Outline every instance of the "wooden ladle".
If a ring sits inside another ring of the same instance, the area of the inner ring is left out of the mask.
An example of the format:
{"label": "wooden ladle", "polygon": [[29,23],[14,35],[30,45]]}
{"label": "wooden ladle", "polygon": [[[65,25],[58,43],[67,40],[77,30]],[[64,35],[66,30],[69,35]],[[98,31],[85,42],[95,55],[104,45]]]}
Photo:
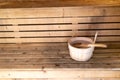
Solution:
{"label": "wooden ladle", "polygon": [[78,48],[82,48],[93,47],[99,47],[106,48],[108,46],[104,44],[89,44],[81,43],[77,43],[75,44],[71,45]]}

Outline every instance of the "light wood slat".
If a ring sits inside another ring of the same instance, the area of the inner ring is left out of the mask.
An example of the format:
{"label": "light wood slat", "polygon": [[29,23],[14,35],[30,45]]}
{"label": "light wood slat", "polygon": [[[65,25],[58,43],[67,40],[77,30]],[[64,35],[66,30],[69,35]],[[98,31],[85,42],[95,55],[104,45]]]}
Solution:
{"label": "light wood slat", "polygon": [[0,24],[46,24],[61,23],[82,23],[97,22],[120,22],[120,17],[118,16],[113,16],[111,17],[86,17],[72,18],[40,18],[30,19],[32,18],[24,19],[2,19],[0,20]]}
{"label": "light wood slat", "polygon": [[[66,79],[69,79],[69,80],[119,80],[119,78],[70,78],[70,79],[69,78],[57,79],[56,77],[55,79],[47,79],[47,80],[66,80]],[[27,80],[27,79],[23,79],[23,80]],[[30,80],[32,80],[31,78]],[[22,80],[22,79],[21,79]],[[34,79],[33,79],[34,80]],[[38,79],[39,80],[39,79]],[[43,79],[44,80],[44,79]]]}
{"label": "light wood slat", "polygon": [[[46,79],[49,80],[67,80],[65,79],[72,80],[119,80],[119,78],[64,78],[60,79],[54,78],[56,79]],[[26,80],[28,80],[27,79],[23,79],[24,80]],[[28,79],[29,80],[32,80],[32,79]],[[21,79],[19,79],[21,80],[23,80]],[[35,80],[34,78],[33,80],[34,80]],[[39,80],[39,79],[38,78],[38,80]],[[44,79],[43,78],[43,80],[44,80]]]}
{"label": "light wood slat", "polygon": [[[65,79],[74,80],[119,80],[119,78],[51,78],[53,79],[50,78],[46,79],[48,78],[44,79],[37,79],[39,78],[34,79],[28,78],[30,79],[15,79],[18,80],[67,80]],[[13,79],[5,79],[6,80],[15,80]],[[3,80],[4,80],[4,79],[3,79]]]}
{"label": "light wood slat", "polygon": [[26,18],[30,17],[28,18],[43,17],[61,17],[65,16],[63,17],[74,16],[99,16],[110,15],[108,16],[113,15],[118,15],[120,14],[119,11],[120,13],[120,8],[93,8],[73,7],[65,8],[67,7],[62,8],[62,7],[57,8],[53,7],[55,8],[21,8],[11,9],[13,8],[9,9],[0,9],[0,14],[1,18]]}
{"label": "light wood slat", "polygon": [[100,29],[120,29],[119,25],[120,27],[120,24],[118,23],[114,24],[116,23],[112,24],[114,23],[110,23],[108,24],[85,24],[71,25],[36,25],[22,26],[2,26],[0,27],[0,31],[17,31],[15,30],[24,31],[41,30],[65,30],[78,29],[83,30],[84,29],[88,29],[86,30],[90,29],[88,30],[95,29],[93,30]]}
{"label": "light wood slat", "polygon": [[31,78],[33,79],[29,78],[25,78],[19,79],[20,78],[14,79],[0,79],[3,80],[119,80],[119,78],[112,77],[114,78],[59,78],[61,79],[57,78],[51,78],[53,79],[49,78]]}
{"label": "light wood slat", "polygon": [[[45,42],[66,42],[69,41],[67,40],[71,38],[6,38],[7,39],[3,38],[5,39],[0,39],[0,43],[32,43]],[[120,41],[120,37],[98,37],[97,41]]]}
{"label": "light wood slat", "polygon": [[[4,79],[6,78],[1,78],[0,80],[18,80],[16,79],[10,78]],[[24,80],[24,79],[23,78],[23,80]]]}
{"label": "light wood slat", "polygon": [[73,17],[77,16],[75,17],[82,16],[102,16],[103,14],[103,13],[102,9],[94,8],[89,8],[77,7],[74,7],[70,8],[64,8],[64,16],[70,17],[75,16]]}
{"label": "light wood slat", "polygon": [[30,43],[26,44],[0,44],[0,47],[15,47],[13,48],[18,47],[47,47],[47,45],[50,49],[51,47],[64,46],[64,47],[68,44],[66,43]]}
{"label": "light wood slat", "polygon": [[35,26],[6,26],[6,30],[5,29],[4,27],[0,27],[3,29],[0,29],[1,30],[5,31],[3,30],[7,31],[8,30],[9,32],[9,30],[13,31],[16,29],[13,27],[17,27],[20,31],[24,31],[27,30],[25,31],[34,30],[65,30],[78,29],[90,29],[88,30],[93,29],[120,29],[119,25],[120,27],[120,24],[92,24],[94,25],[86,24],[79,24],[77,25],[43,25],[39,26],[41,25]]}
{"label": "light wood slat", "polygon": [[62,17],[63,15],[63,9],[61,8],[57,8],[53,7],[55,8],[16,8],[12,9],[14,8],[6,9],[0,9],[0,18],[36,18],[39,17],[37,18],[42,17]]}
{"label": "light wood slat", "polygon": [[[14,70],[10,71],[12,70],[8,70],[4,71],[6,70],[1,70],[0,73],[0,78],[47,78],[45,77],[50,78],[79,78],[77,77],[82,78],[96,78],[100,77],[109,78],[115,77],[118,78],[120,77],[119,74],[120,76],[120,71],[116,71],[108,70],[104,71],[106,70],[92,70],[94,71],[90,70],[78,70],[80,69],[76,70],[72,69],[73,70],[63,70],[65,71],[61,70],[38,70],[40,71],[36,70]],[[69,76],[68,74],[69,72]]]}
{"label": "light wood slat", "polygon": [[73,15],[74,17],[77,16],[75,17],[80,16],[110,16],[113,15],[111,16],[116,15],[120,15],[120,8],[119,7],[115,8],[92,8],[78,7],[73,7],[71,8],[67,7],[69,8],[64,8],[64,16],[72,17]]}
{"label": "light wood slat", "polygon": [[[49,36],[47,37],[54,36],[72,36],[74,32],[74,31],[48,31],[42,32],[38,31],[40,32],[0,32],[0,37],[38,37],[36,36],[41,37],[42,37]],[[98,31],[98,35],[120,35],[120,31],[118,30],[96,30]],[[92,30],[94,31],[76,31],[75,34],[76,32],[76,36],[94,36],[96,31]]]}

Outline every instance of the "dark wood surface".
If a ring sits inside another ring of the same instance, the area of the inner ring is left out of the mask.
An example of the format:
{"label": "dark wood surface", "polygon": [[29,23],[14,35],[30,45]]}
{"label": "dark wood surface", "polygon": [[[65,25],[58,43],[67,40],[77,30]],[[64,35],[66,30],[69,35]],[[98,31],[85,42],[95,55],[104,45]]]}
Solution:
{"label": "dark wood surface", "polygon": [[20,8],[35,7],[61,7],[76,6],[120,6],[120,0],[0,0],[0,8],[15,8],[22,7]]}

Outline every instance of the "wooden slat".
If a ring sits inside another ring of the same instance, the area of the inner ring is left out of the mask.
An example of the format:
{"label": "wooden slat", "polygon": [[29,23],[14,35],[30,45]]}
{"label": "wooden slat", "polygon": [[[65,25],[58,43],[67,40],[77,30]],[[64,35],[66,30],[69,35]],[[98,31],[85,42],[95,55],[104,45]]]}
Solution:
{"label": "wooden slat", "polygon": [[113,15],[111,16],[116,15],[120,15],[120,7],[116,8],[106,8],[104,9],[105,13],[104,11],[105,15]]}
{"label": "wooden slat", "polygon": [[[33,43],[46,42],[66,42],[69,41],[67,40],[71,38],[3,38],[3,40],[1,37],[0,42],[1,43]],[[120,41],[120,37],[98,37],[97,41]]]}
{"label": "wooden slat", "polygon": [[81,7],[83,8],[79,7],[74,7],[76,8],[72,7],[74,8],[64,8],[64,16],[70,17],[75,16],[102,16],[103,14],[102,15],[102,10],[97,8],[85,8]]}
{"label": "wooden slat", "polygon": [[14,9],[10,8],[11,9],[0,9],[0,18],[29,18],[27,17],[32,18],[36,18],[39,17],[37,18],[42,17],[62,17],[63,15],[63,9],[61,8],[18,8]]}
{"label": "wooden slat", "polygon": [[[19,54],[17,55],[21,54],[25,55],[30,54],[30,55],[35,54],[42,54],[46,55],[50,54],[48,55],[52,54],[55,55],[53,54],[57,55],[56,54],[60,55],[63,54],[63,56],[69,53],[68,50],[68,49],[66,46],[64,50],[61,46],[61,48],[56,48],[54,47],[55,48],[42,47],[44,48],[40,47],[39,48],[38,47],[30,47],[26,48],[28,47],[24,47],[22,48],[4,48],[4,50],[0,50],[1,55],[4,54],[2,55],[9,54],[7,55],[14,54]],[[110,49],[112,48],[108,49],[110,48],[104,49],[96,49],[96,47],[94,52],[95,54],[99,54],[106,53],[104,54],[115,53],[117,54],[118,53],[120,53],[120,52],[119,48],[115,49]],[[37,48],[38,48],[37,50],[36,48]]]}
{"label": "wooden slat", "polygon": [[[41,37],[42,37],[49,36],[47,37],[54,36],[72,36],[74,32],[72,31],[47,31],[45,32],[0,32],[0,37],[38,37],[36,36]],[[120,31],[118,30],[97,30],[99,34],[97,35],[118,35],[119,36],[120,35]],[[92,30],[94,31],[76,31],[76,36],[93,36],[94,35],[96,31]]]}
{"label": "wooden slat", "polygon": [[81,68],[84,69],[82,68],[92,69],[90,68],[94,69],[92,68],[96,69],[101,68],[105,69],[109,68],[112,69],[119,70],[120,64],[119,63],[113,64],[115,63],[109,64],[110,63],[106,64],[97,63],[99,64],[96,63],[94,64],[95,63],[81,64],[61,64],[63,63],[57,64],[50,64],[46,63],[48,64],[41,64],[43,65],[39,64],[31,64],[25,65],[27,64],[22,65],[16,64],[12,65],[10,64],[6,65],[8,64],[2,65],[0,67],[2,69],[38,69],[43,68],[41,69],[46,68],[51,68],[49,69],[54,68],[54,69],[57,68],[71,68],[69,69],[77,68]]}
{"label": "wooden slat", "polygon": [[120,9],[119,7],[115,8],[116,7],[112,8],[90,8],[86,7],[88,8],[84,7],[85,8],[81,7],[73,7],[65,8],[67,7],[63,8],[61,7],[57,8],[53,7],[55,8],[25,8],[9,9],[0,9],[0,14],[1,18],[26,18],[30,17],[28,18],[44,17],[61,17],[65,16],[63,17],[79,16],[102,16],[106,15],[104,16],[119,15],[120,13],[119,14],[120,10]]}
{"label": "wooden slat", "polygon": [[[81,62],[73,60],[70,58],[57,58],[59,57],[55,58],[35,58],[37,57],[33,58],[35,57],[31,58],[18,58],[18,59],[13,57],[12,59],[10,58],[6,59],[5,57],[5,59],[1,58],[0,61],[0,65],[6,65],[7,62],[7,65],[11,65],[9,64],[14,65],[18,65],[16,64],[21,65],[27,65],[28,63],[28,65],[32,64],[36,64],[40,65],[45,64],[60,64],[58,63],[65,64],[70,64],[68,63],[75,64],[81,64],[79,63],[86,64],[92,63],[96,64],[94,63],[108,64],[108,65],[112,63],[115,64],[119,64],[120,62],[120,57],[92,57],[89,61],[85,62]],[[46,54],[45,56],[47,56]]]}
{"label": "wooden slat", "polygon": [[120,6],[120,1],[118,0],[103,0],[105,1],[97,0],[98,1],[94,0],[55,0],[53,4],[53,1],[49,0],[38,0],[40,1],[36,0],[31,0],[27,1],[23,0],[19,1],[20,0],[10,0],[12,1],[6,0],[5,1],[3,0],[0,1],[1,5],[0,3],[1,6],[0,7],[3,8],[27,8],[34,7],[32,8],[41,7],[66,7],[75,6],[73,7],[78,6],[84,6],[82,7],[89,6],[100,6],[98,7],[102,6],[100,7],[107,6],[105,7],[114,6]]}
{"label": "wooden slat", "polygon": [[120,27],[120,24],[118,23],[116,23],[112,24],[114,23],[110,23],[108,24],[85,24],[71,25],[36,25],[22,26],[2,26],[0,27],[0,31],[17,31],[15,30],[24,31],[33,31],[31,30],[35,31],[33,30],[37,31],[38,29],[38,31],[43,30],[70,30],[75,29],[86,30],[87,32],[88,28],[90,30],[94,30],[92,29],[96,30],[100,29],[98,30],[103,29],[101,30],[108,29],[120,29],[119,25]]}
{"label": "wooden slat", "polygon": [[64,8],[64,16],[70,17],[75,16],[73,17],[77,16],[75,17],[80,16],[114,16],[112,15],[116,16],[114,15],[120,15],[120,8],[119,7],[115,8],[116,7],[112,8],[92,8],[78,7],[74,7],[70,8],[68,7],[69,8]]}
{"label": "wooden slat", "polygon": [[[57,78],[51,78],[53,79],[49,78],[41,78],[43,79],[39,78],[31,78],[33,79],[29,78],[22,79],[24,78],[20,79],[15,79],[18,80],[68,80],[66,79],[71,80],[119,80],[119,78],[59,78],[61,79]],[[3,80],[16,80],[14,79],[0,79]]]}
{"label": "wooden slat", "polygon": [[117,52],[119,53],[120,51],[120,49],[101,49],[99,50],[100,49],[93,51],[95,52],[103,53],[107,53],[114,52],[112,53]]}
{"label": "wooden slat", "polygon": [[[69,49],[67,47],[67,43],[54,43],[56,42],[52,43],[51,42],[49,43],[35,43],[21,44],[0,44],[0,46],[1,52],[3,50],[7,51],[5,50],[18,50],[16,51],[24,50],[22,51],[29,50],[39,50],[44,52],[48,51],[52,51],[59,52],[61,49],[63,51]],[[98,42],[100,43],[107,44],[108,45],[107,49],[100,49],[102,48],[98,49],[97,47],[97,52],[101,51],[104,52],[119,52],[120,50],[119,51],[120,45],[119,47],[120,43],[118,42],[111,42],[105,41],[107,42]],[[59,46],[61,47],[58,47]]]}
{"label": "wooden slat", "polygon": [[[67,45],[65,46],[61,46],[60,48],[56,47],[52,47],[50,48],[46,46],[47,47],[39,47],[41,46],[35,47],[36,46],[32,47],[24,47],[26,46],[20,47],[2,47],[2,49],[0,48],[1,49],[0,52],[2,54],[15,54],[13,53],[18,54],[29,54],[27,53],[32,54],[34,53],[39,54],[41,52],[44,54],[50,54],[48,53],[52,54],[50,53],[55,54],[68,54],[65,52],[69,52],[68,51]],[[114,47],[109,47],[106,49],[95,49],[94,53],[101,53],[99,54],[104,53],[119,53],[120,52],[119,47],[119,43],[118,45],[114,44],[109,45],[111,44],[108,45],[111,46],[118,46],[116,47],[112,48]]]}
{"label": "wooden slat", "polygon": [[[25,58],[29,59],[36,58],[37,59],[38,58],[45,59],[52,58],[50,59],[57,58],[59,59],[66,58],[64,59],[71,58],[68,51],[62,52],[63,51],[59,52],[59,55],[58,52],[50,52],[50,51],[46,53],[41,52],[39,51],[40,52],[36,51],[38,52],[33,51],[29,52],[31,51],[26,51],[26,54],[24,51],[18,52],[20,51],[9,53],[11,52],[7,52],[3,51],[3,52],[4,53],[0,52],[1,54],[0,55],[0,59],[25,59]],[[93,58],[109,58],[107,57],[112,58],[110,57],[115,58],[120,58],[120,53],[114,53],[116,52],[112,53],[107,53],[103,52],[105,53],[98,52],[100,53],[95,52],[97,53],[94,52],[94,54]]]}
{"label": "wooden slat", "polygon": [[71,18],[36,18],[30,19],[32,18],[24,19],[0,19],[0,24],[46,24],[61,23],[83,23],[98,22],[120,22],[120,17],[118,16],[114,16],[110,17],[85,17]]}
{"label": "wooden slat", "polygon": [[[61,70],[37,70],[39,71],[35,70],[11,70],[13,71],[7,70],[1,70],[0,73],[0,78],[47,78],[45,77],[50,78],[79,78],[77,77],[84,78],[96,78],[100,77],[109,78],[114,77],[118,78],[120,77],[119,74],[120,76],[120,71],[108,70],[104,71],[106,70],[78,70],[80,69],[74,70],[75,69],[71,70],[63,70],[65,71]],[[68,74],[69,72],[69,76]]]}

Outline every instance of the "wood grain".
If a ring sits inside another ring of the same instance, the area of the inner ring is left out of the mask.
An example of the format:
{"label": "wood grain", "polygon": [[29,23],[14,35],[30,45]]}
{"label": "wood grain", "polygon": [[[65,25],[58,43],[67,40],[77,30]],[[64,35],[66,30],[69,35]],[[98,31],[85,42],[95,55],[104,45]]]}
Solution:
{"label": "wood grain", "polygon": [[97,23],[104,22],[120,22],[120,17],[118,16],[110,16],[112,17],[106,16],[97,17],[93,17],[87,16],[89,17],[75,17],[77,18],[68,17],[64,18],[66,17],[62,18],[64,17],[60,18],[62,17],[56,18],[52,17],[54,18],[43,18],[37,17],[39,18],[35,18],[31,19],[33,18],[19,19],[0,19],[0,23],[1,25],[4,24],[4,25],[11,24],[53,24],[57,23],[55,24],[64,23],[95,23],[99,22]]}
{"label": "wood grain", "polygon": [[107,6],[120,6],[120,1],[118,0],[103,0],[105,1],[101,0],[55,0],[54,2],[50,0],[38,0],[40,1],[36,0],[26,0],[28,1],[24,0],[19,0],[21,1],[17,0],[13,0],[9,1],[9,0],[4,1],[2,0],[0,1],[1,5],[0,3],[1,6],[0,7],[3,8],[28,8],[43,7],[67,7],[74,6],[72,7],[79,6],[102,6],[100,7]]}
{"label": "wood grain", "polygon": [[[26,8],[32,5],[25,5],[24,8],[14,8],[12,7],[20,7],[20,5],[29,4],[36,4],[36,2],[31,1],[26,3],[26,1],[15,1],[14,6],[12,2],[7,1],[4,3],[0,4],[0,7],[5,7],[0,9],[0,78],[18,78],[14,80],[17,80],[19,78],[43,78],[47,80],[51,78],[55,78],[51,80],[54,80],[56,78],[61,78],[64,80],[65,78],[73,80],[101,80],[119,80],[120,76],[120,49],[120,7],[118,6],[110,7],[106,6],[100,6],[88,7],[90,6],[82,7],[84,6],[78,7],[55,7],[58,6],[67,6],[72,4],[76,3],[76,5],[80,5],[79,1],[73,0],[59,0],[51,3],[51,0],[49,0],[50,4],[53,4],[54,7],[31,8]],[[98,33],[97,43],[103,43],[108,45],[107,49],[95,48],[93,56],[89,61],[85,62],[79,62],[71,59],[68,48],[67,42],[71,37],[74,33],[73,29],[78,30],[74,32],[77,36],[93,38],[96,31],[100,32]],[[108,0],[102,1],[95,1],[98,2],[108,2],[104,4],[110,4]],[[42,0],[37,3],[42,2],[43,6],[47,4]],[[93,0],[90,2],[90,5],[94,5],[91,2],[96,2]],[[12,5],[11,8],[4,8],[9,6]],[[116,2],[115,0],[111,2],[112,3]],[[61,3],[63,5],[57,5]],[[115,4],[119,4],[118,0],[117,3]],[[82,5],[87,4],[86,2]],[[19,3],[19,5],[17,6],[16,5]],[[62,3],[67,2],[69,3]],[[41,6],[41,4],[38,5]],[[88,0],[83,0],[86,1]],[[98,4],[100,3],[95,3]],[[49,6],[51,5],[46,5]]]}
{"label": "wood grain", "polygon": [[59,8],[55,7],[51,7],[53,8],[33,8],[35,9],[31,8],[19,8],[11,9],[13,8],[7,9],[0,9],[0,14],[1,18],[35,18],[39,17],[37,18],[42,17],[71,17],[75,16],[73,17],[86,16],[119,16],[120,14],[120,8],[118,7],[114,8],[116,7],[112,8],[114,7],[102,8],[98,8],[90,7],[92,8],[86,7],[57,7]]}
{"label": "wood grain", "polygon": [[79,29],[80,31],[85,30],[83,31],[87,30],[85,31],[94,30],[119,30],[120,29],[119,25],[120,27],[120,24],[118,23],[111,23],[103,24],[105,23],[101,24],[91,24],[85,23],[87,24],[78,24],[74,25],[72,24],[68,24],[64,25],[66,24],[60,25],[53,25],[55,24],[51,25],[46,24],[48,25],[29,25],[15,26],[2,26],[0,27],[0,31],[7,31],[5,32],[10,31],[18,31],[16,30],[21,31],[25,31],[23,32],[28,31],[30,32],[31,30],[32,32],[35,31],[33,32],[40,31],[45,31],[45,30],[49,31],[60,30],[58,31],[62,30],[60,31],[65,30]]}
{"label": "wood grain", "polygon": [[[76,77],[85,78],[91,78],[89,77],[93,78],[100,77],[110,78],[114,77],[119,78],[120,71],[119,73],[119,71],[115,71],[107,70],[108,71],[100,70],[99,71],[95,70],[91,71],[87,70],[78,70],[80,69],[76,70],[72,69],[74,70],[65,70],[66,71],[60,70],[42,70],[44,71],[40,70],[42,71],[30,70],[26,71],[22,70],[24,71],[18,71],[20,70],[16,71],[12,70],[14,71],[6,70],[8,71],[1,70],[0,73],[0,77],[3,78],[14,78],[15,75],[16,77],[17,78],[46,78],[44,77],[51,78],[78,78]],[[66,76],[65,74],[67,74],[68,73],[70,74]],[[59,75],[62,74],[64,75]],[[94,74],[96,75],[91,75]],[[72,71],[72,73],[70,72]],[[40,76],[41,75],[43,76]],[[56,76],[57,75],[59,76]]]}

